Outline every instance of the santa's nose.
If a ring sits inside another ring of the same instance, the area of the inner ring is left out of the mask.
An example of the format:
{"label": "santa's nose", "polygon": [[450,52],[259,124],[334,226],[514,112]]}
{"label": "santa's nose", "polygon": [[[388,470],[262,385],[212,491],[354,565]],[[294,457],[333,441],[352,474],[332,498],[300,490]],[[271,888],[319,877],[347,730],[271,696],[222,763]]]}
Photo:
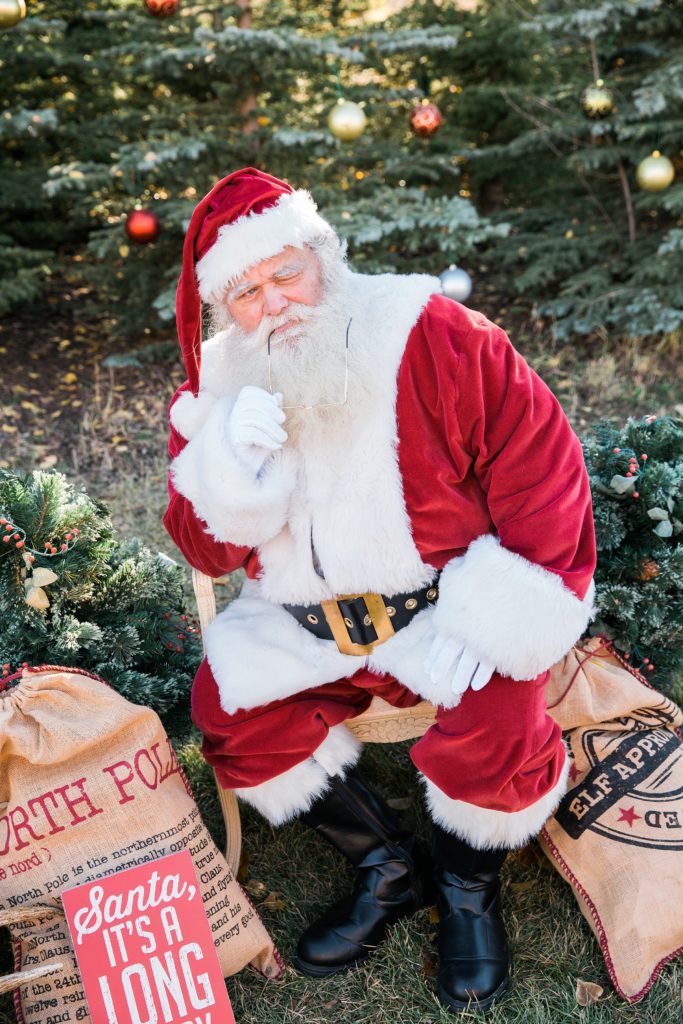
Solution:
{"label": "santa's nose", "polygon": [[287,307],[289,303],[287,298],[278,287],[264,287],[264,314],[271,316],[275,316],[282,312]]}

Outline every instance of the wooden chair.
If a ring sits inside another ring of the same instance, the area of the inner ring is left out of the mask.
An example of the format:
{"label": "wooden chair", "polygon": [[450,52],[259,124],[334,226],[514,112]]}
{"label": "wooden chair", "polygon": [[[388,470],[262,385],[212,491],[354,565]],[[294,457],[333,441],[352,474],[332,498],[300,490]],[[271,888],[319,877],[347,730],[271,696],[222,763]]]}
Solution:
{"label": "wooden chair", "polygon": [[[361,742],[385,743],[396,742],[419,737],[434,723],[436,711],[431,703],[422,701],[413,707],[400,709],[394,707],[379,697],[374,697],[366,711],[345,724]],[[236,874],[240,861],[242,840],[239,807],[234,792],[222,788],[216,779],[220,804],[226,828],[226,860]],[[192,577],[202,635],[216,614],[216,605],[213,579],[193,568]]]}

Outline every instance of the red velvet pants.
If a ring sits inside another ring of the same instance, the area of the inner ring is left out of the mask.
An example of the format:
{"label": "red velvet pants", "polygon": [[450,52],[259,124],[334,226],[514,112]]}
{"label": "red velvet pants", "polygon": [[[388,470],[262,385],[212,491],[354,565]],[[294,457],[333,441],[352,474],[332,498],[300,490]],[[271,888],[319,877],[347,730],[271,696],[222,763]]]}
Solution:
{"label": "red velvet pants", "polygon": [[[409,754],[416,767],[449,798],[491,810],[513,813],[531,806],[557,786],[565,760],[560,728],[546,713],[545,691],[547,672],[532,681],[516,681],[495,674],[482,691],[467,690],[457,708],[437,710],[437,721],[413,746]],[[216,682],[205,658],[196,676],[192,696],[192,719],[203,734],[203,753],[224,788],[249,788],[270,780],[308,758],[324,741],[330,728],[363,712],[375,694],[397,707],[412,707],[420,699],[390,676],[380,676],[363,669],[353,676],[262,706],[227,715],[220,706]]]}

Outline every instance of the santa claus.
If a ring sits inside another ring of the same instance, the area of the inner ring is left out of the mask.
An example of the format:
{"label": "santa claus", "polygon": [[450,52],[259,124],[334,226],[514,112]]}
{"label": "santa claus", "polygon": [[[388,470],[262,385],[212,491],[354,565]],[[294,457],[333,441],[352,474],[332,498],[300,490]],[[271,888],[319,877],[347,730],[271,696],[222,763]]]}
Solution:
{"label": "santa claus", "polygon": [[[309,927],[299,942],[294,963],[303,972],[318,978],[353,967],[369,955],[392,923],[436,897],[440,916],[438,994],[449,1009],[491,1005],[509,985],[509,953],[500,910],[499,871],[507,853],[535,835],[565,792],[567,761],[559,728],[545,713],[547,670],[579,639],[591,616],[595,552],[589,487],[580,446],[558,403],[495,324],[441,295],[438,279],[421,275],[360,275],[348,269],[342,242],[306,193],[251,167],[228,175],[198,204],[186,234],[177,308],[180,341],[189,378],[171,402],[170,497],[165,526],[192,566],[216,577],[244,566],[247,578],[240,596],[217,617],[205,634],[206,654],[193,686],[192,717],[204,735],[203,751],[223,784],[277,825],[299,815],[341,851],[357,869],[353,892]],[[432,861],[354,768],[361,750],[344,722],[365,710],[374,694],[402,707],[426,698],[437,706],[436,722],[411,750],[433,823]],[[201,345],[201,301],[210,305],[216,333]]]}

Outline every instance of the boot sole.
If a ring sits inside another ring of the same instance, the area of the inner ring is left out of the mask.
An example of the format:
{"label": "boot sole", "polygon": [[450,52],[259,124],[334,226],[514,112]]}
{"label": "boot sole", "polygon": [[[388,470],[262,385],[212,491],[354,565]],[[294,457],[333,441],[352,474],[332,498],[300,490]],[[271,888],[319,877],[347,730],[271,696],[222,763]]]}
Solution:
{"label": "boot sole", "polygon": [[483,1000],[478,1000],[474,997],[466,1001],[458,1000],[449,995],[441,985],[438,985],[438,998],[441,1003],[449,1009],[455,1010],[459,1012],[466,1011],[475,1012],[487,1010],[506,992],[510,985],[510,979],[508,976],[498,987],[493,993]]}
{"label": "boot sole", "polygon": [[294,967],[302,974],[316,978],[322,978],[349,971],[364,963],[370,956],[374,949],[368,951],[368,953],[350,962],[341,965],[329,966],[324,966],[313,964],[303,960],[297,956],[294,956],[292,962]]}

